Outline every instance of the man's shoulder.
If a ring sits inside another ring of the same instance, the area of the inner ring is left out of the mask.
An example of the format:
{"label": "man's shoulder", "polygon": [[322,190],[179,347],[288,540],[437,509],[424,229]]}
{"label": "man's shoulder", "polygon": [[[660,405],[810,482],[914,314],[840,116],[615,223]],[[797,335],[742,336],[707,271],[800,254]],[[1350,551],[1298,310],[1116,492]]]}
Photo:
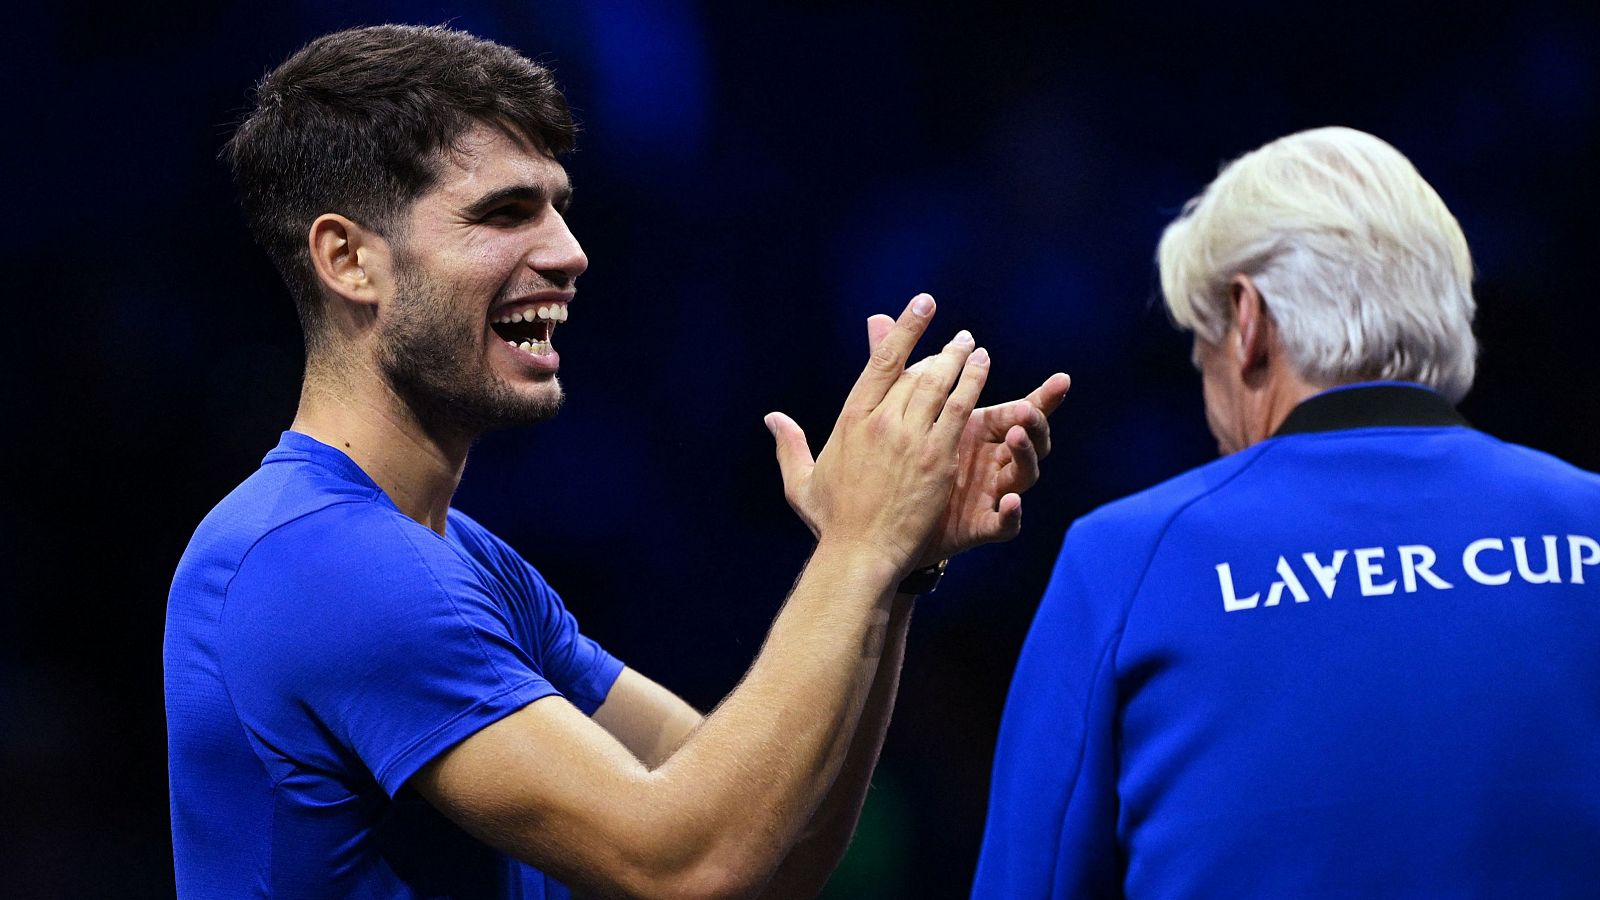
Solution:
{"label": "man's shoulder", "polygon": [[174,584],[174,595],[193,589],[216,595],[252,591],[252,586],[277,594],[281,585],[327,585],[321,595],[431,589],[436,585],[476,580],[471,568],[454,545],[395,509],[375,487],[355,483],[309,465],[264,465],[217,505],[200,525],[181,560]]}
{"label": "man's shoulder", "polygon": [[1544,451],[1489,436],[1483,435],[1485,442],[1496,449],[1497,454],[1502,456],[1509,470],[1526,479],[1600,492],[1600,474],[1586,470]]}
{"label": "man's shoulder", "polygon": [[273,558],[301,569],[328,575],[339,573],[353,575],[451,564],[459,558],[448,545],[425,527],[386,504],[352,499],[330,501],[277,523],[263,531],[243,562],[253,567]]}
{"label": "man's shoulder", "polygon": [[1252,528],[1302,520],[1342,498],[1366,499],[1376,490],[1394,498],[1420,492],[1437,498],[1466,492],[1486,503],[1577,505],[1600,505],[1600,477],[1547,453],[1466,428],[1430,429],[1428,434],[1371,429],[1301,435],[1271,439],[1187,471],[1147,489],[1106,504],[1077,520],[1069,531],[1066,545],[1123,555],[1148,551],[1187,522],[1211,536],[1220,528]]}
{"label": "man's shoulder", "polygon": [[518,551],[488,528],[453,506],[449,511],[449,536],[460,548],[477,563],[498,577],[530,582],[536,589],[547,590],[548,586],[543,577]]}
{"label": "man's shoulder", "polygon": [[1075,542],[1148,545],[1158,540],[1174,519],[1190,506],[1227,488],[1235,479],[1255,465],[1270,447],[1264,444],[1258,445],[1186,471],[1146,489],[1103,505],[1077,520],[1069,531],[1068,542]]}
{"label": "man's shoulder", "polygon": [[333,473],[299,461],[273,462],[269,460],[235,488],[207,514],[198,527],[191,543],[191,550],[219,544],[233,546],[242,542],[251,543],[282,525],[329,508],[346,505],[370,507],[380,493],[375,487],[354,483]]}
{"label": "man's shoulder", "polygon": [[[1132,595],[1130,587],[1140,584],[1148,567],[1181,516],[1196,503],[1223,490],[1256,464],[1264,449],[1257,446],[1191,469],[1152,487],[1101,506],[1073,523],[1065,537],[1052,578],[1052,592],[1075,599],[1087,595],[1117,598],[1115,602],[1096,606],[1100,613],[1125,608]],[[1110,628],[1114,618],[1099,623]]]}

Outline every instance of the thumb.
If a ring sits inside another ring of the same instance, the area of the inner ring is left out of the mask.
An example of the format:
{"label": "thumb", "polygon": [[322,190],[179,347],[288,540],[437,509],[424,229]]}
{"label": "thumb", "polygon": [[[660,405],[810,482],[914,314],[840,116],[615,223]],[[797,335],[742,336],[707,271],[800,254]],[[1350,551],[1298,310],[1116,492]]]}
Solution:
{"label": "thumb", "polygon": [[814,466],[814,461],[803,431],[793,419],[781,412],[771,412],[763,420],[775,439],[777,459],[785,486],[791,487],[806,476]]}

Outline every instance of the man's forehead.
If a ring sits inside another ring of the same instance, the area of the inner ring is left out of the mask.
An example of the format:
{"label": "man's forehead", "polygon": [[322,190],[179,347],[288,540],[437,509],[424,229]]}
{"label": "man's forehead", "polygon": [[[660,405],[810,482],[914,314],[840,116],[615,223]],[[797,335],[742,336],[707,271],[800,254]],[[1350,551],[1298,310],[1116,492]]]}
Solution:
{"label": "man's forehead", "polygon": [[497,129],[479,125],[469,132],[444,157],[439,179],[432,193],[452,201],[469,203],[485,194],[510,188],[527,187],[552,196],[570,193],[570,181],[565,167],[533,144],[515,141]]}

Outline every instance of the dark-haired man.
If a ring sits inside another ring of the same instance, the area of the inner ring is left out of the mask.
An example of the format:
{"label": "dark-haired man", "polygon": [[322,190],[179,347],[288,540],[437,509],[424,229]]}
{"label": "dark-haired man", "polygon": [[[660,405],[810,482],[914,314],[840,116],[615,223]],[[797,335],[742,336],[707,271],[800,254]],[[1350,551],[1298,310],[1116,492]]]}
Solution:
{"label": "dark-haired man", "polygon": [[929,586],[927,566],[975,544],[1010,537],[1048,441],[1047,417],[1067,390],[1056,375],[1025,401],[973,411],[989,360],[965,332],[908,371],[904,362],[933,315],[933,299],[919,294],[897,320],[870,319],[871,357],[816,460],[795,422],[770,415],[787,497],[819,537],[816,548],[743,683],[707,717],[583,637],[552,588],[510,548],[449,505],[472,441],[486,430],[548,419],[562,400],[552,333],[567,319],[587,259],[563,219],[570,186],[556,156],[572,142],[566,107],[545,71],[506,48],[451,30],[387,26],[333,34],[312,43],[262,80],[255,108],[228,146],[249,220],[295,296],[307,337],[307,372],[297,418],[261,467],[204,520],[179,565],[169,605],[165,652],[174,847],[181,896],[545,897],[566,893],[561,881],[599,893],[651,897],[815,893],[847,844],[888,719],[913,595]]}

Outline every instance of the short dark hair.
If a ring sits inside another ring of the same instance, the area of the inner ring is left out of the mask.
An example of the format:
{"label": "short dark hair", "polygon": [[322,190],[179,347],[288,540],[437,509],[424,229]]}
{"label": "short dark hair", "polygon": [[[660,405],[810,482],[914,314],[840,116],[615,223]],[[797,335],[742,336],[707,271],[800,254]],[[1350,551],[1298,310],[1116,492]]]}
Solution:
{"label": "short dark hair", "polygon": [[571,150],[577,132],[570,111],[549,70],[505,46],[445,27],[384,25],[339,31],[314,40],[264,77],[254,88],[254,106],[222,151],[232,168],[250,230],[276,265],[296,303],[309,353],[322,342],[322,296],[306,247],[309,225],[322,213],[337,212],[389,238],[399,238],[403,212],[436,183],[444,156],[475,124],[488,124],[555,157]]}

